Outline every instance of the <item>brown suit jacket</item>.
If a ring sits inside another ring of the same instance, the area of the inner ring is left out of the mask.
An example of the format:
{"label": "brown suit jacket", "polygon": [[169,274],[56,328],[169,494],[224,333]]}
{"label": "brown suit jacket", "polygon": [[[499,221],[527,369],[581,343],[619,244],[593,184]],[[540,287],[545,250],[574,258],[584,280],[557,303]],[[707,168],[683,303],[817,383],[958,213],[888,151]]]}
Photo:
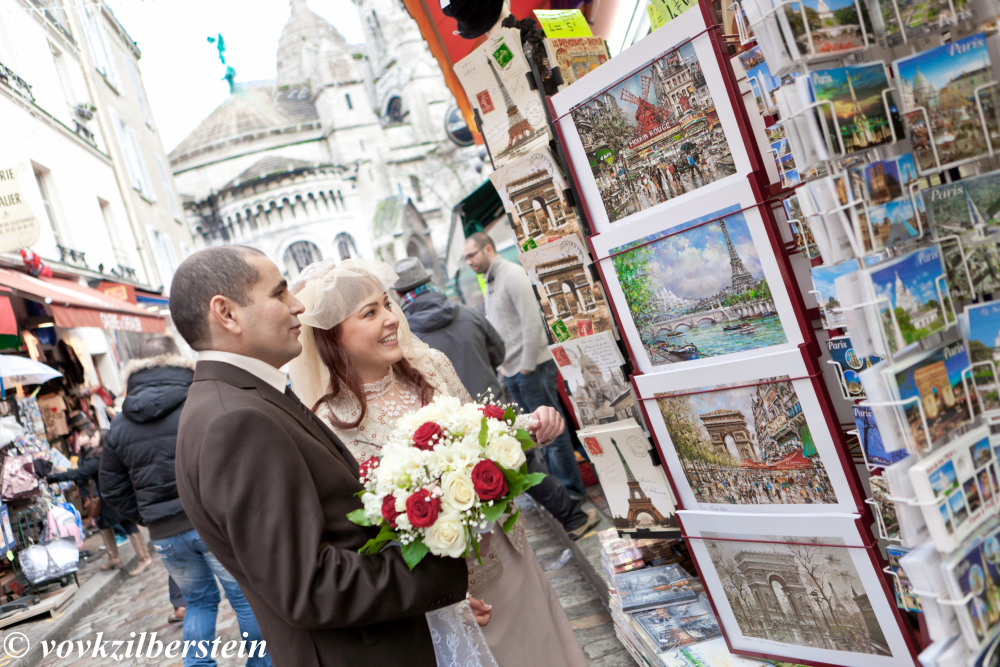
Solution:
{"label": "brown suit jacket", "polygon": [[377,531],[350,523],[345,514],[362,506],[355,494],[361,490],[355,461],[332,432],[297,406],[295,402],[252,374],[227,363],[203,361],[198,364],[181,420],[176,453],[177,485],[184,508],[205,543],[239,582],[257,617],[274,663],[282,667],[316,667],[338,665],[435,665],[435,658],[424,612],[464,599],[467,582],[465,561],[428,556],[411,573],[397,547],[363,557],[356,552]]}

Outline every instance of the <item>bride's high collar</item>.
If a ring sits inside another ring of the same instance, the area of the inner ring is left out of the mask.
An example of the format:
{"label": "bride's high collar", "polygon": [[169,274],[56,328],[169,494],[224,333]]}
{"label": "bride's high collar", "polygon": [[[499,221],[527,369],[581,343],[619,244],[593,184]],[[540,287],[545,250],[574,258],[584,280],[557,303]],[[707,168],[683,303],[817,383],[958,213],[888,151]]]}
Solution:
{"label": "bride's high collar", "polygon": [[366,393],[376,392],[385,388],[392,383],[394,377],[394,373],[390,365],[381,377],[375,378],[362,374],[362,378],[363,387]]}

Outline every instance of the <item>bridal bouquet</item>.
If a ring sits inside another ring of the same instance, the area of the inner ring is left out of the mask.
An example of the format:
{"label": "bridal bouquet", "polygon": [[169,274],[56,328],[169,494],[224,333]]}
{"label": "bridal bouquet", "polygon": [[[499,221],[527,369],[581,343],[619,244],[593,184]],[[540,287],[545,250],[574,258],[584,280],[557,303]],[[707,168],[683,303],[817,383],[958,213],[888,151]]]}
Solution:
{"label": "bridal bouquet", "polygon": [[514,506],[513,499],[545,478],[543,473],[528,473],[524,451],[536,445],[528,432],[515,426],[515,412],[512,407],[491,404],[463,403],[458,399],[443,397],[414,412],[401,417],[378,459],[374,457],[361,465],[363,508],[347,514],[350,521],[365,526],[380,526],[380,532],[360,549],[360,553],[376,553],[394,542],[399,543],[406,562],[412,570],[427,553],[451,557],[480,557],[480,540],[504,514],[511,513],[501,526],[506,533],[512,530],[520,512]]}

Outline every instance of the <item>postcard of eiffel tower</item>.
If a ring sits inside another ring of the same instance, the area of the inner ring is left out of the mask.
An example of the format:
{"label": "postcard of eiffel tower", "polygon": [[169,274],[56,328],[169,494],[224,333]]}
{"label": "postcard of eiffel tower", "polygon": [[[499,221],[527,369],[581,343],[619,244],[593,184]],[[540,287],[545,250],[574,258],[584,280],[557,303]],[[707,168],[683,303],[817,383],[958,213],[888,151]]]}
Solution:
{"label": "postcard of eiffel tower", "polygon": [[615,528],[622,533],[643,533],[660,536],[680,534],[674,514],[676,503],[662,467],[654,464],[649,451],[654,447],[633,418],[581,431],[577,433],[596,469],[606,496]]}
{"label": "postcard of eiffel tower", "polygon": [[499,167],[546,145],[551,137],[540,95],[529,87],[530,65],[521,47],[519,30],[504,28],[455,65],[455,70],[479,119],[483,136],[488,146],[495,167]]}

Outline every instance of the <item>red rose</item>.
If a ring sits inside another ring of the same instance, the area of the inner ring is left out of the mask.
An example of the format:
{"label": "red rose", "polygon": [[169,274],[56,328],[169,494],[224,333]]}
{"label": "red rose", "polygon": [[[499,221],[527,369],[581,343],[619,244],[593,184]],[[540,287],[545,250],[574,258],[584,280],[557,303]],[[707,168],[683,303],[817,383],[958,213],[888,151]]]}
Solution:
{"label": "red rose", "polygon": [[433,450],[436,443],[443,435],[444,429],[438,424],[434,422],[424,422],[415,432],[412,438],[415,446],[419,449],[427,451]]}
{"label": "red rose", "polygon": [[390,494],[383,499],[382,508],[382,514],[385,519],[393,528],[397,527],[396,519],[400,513],[395,506],[396,500],[394,496]]}
{"label": "red rose", "polygon": [[373,471],[377,469],[380,463],[379,457],[375,456],[371,456],[359,465],[359,475],[362,480],[366,479],[371,475]]}
{"label": "red rose", "polygon": [[406,501],[406,513],[412,525],[417,528],[424,528],[429,527],[435,523],[441,507],[441,502],[439,498],[432,497],[431,492],[426,489],[421,489],[410,496]]}
{"label": "red rose", "polygon": [[471,475],[475,491],[483,501],[496,500],[500,499],[507,495],[509,489],[501,468],[494,461],[486,459],[478,463],[474,468]]}
{"label": "red rose", "polygon": [[506,412],[504,408],[494,405],[486,405],[482,406],[481,410],[486,417],[501,420],[503,420]]}

